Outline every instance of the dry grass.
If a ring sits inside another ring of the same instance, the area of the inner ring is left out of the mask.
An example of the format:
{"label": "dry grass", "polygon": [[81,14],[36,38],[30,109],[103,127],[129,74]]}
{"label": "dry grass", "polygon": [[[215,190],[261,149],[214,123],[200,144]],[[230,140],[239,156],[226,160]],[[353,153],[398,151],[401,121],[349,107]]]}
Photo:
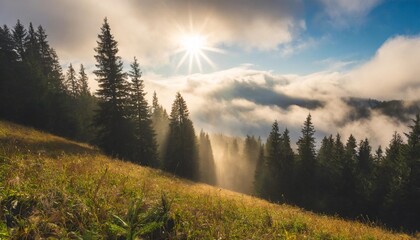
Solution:
{"label": "dry grass", "polygon": [[[171,239],[411,239],[408,235],[390,232],[383,229],[337,218],[317,215],[288,205],[277,205],[252,197],[217,188],[180,179],[158,170],[146,168],[106,157],[90,146],[74,142],[9,123],[0,122],[0,201],[3,205],[0,214],[3,220],[0,224],[0,238],[28,239],[53,238],[67,238],[116,239],[122,236],[116,229],[116,216],[125,218],[131,202],[141,196],[144,204],[142,208],[146,211],[159,205],[163,193],[170,202],[170,218],[173,224],[159,229],[167,234],[159,236]],[[12,206],[19,207],[17,213],[10,214]],[[13,215],[13,220],[5,221],[8,215]],[[143,238],[154,238],[152,234]]]}

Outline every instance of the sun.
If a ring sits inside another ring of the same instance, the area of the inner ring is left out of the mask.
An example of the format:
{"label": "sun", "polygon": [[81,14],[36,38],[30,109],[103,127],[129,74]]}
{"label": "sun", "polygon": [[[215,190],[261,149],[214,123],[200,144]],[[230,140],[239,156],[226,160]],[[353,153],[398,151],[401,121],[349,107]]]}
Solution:
{"label": "sun", "polygon": [[176,67],[177,71],[184,63],[188,62],[189,73],[191,73],[195,65],[201,73],[203,70],[203,60],[214,69],[216,69],[214,62],[209,58],[208,53],[209,52],[225,53],[224,51],[214,46],[216,44],[210,38],[210,33],[204,34],[205,25],[200,28],[200,31],[194,29],[194,26],[191,19],[189,31],[185,31],[185,28],[178,26],[179,31],[177,37],[177,42],[178,48],[173,54],[183,54],[178,63]]}
{"label": "sun", "polygon": [[204,50],[206,46],[206,39],[205,37],[201,35],[194,34],[192,35],[187,35],[182,37],[180,41],[181,44],[185,50],[187,52],[190,54],[194,54],[192,55],[199,54]]}

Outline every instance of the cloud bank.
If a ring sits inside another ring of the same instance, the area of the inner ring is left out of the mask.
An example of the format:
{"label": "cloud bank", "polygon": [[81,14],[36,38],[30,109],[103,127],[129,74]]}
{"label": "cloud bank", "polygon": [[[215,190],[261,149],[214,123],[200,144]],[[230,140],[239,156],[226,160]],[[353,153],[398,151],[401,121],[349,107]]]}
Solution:
{"label": "cloud bank", "polygon": [[[358,109],[354,104],[349,104],[349,98],[376,98],[380,100],[400,99],[407,101],[420,100],[420,70],[416,65],[420,60],[420,37],[407,37],[399,36],[389,40],[379,49],[374,57],[360,66],[346,73],[336,72],[321,72],[304,76],[294,75],[282,75],[267,71],[254,70],[250,65],[243,66],[210,74],[199,74],[162,79],[158,77],[145,77],[147,89],[150,93],[155,90],[165,107],[169,108],[175,92],[179,91],[184,95],[197,128],[202,128],[209,132],[243,136],[249,134],[266,137],[274,120],[278,120],[283,128],[287,127],[292,132],[292,138],[295,142],[300,134],[300,128],[308,113],[311,113],[319,137],[326,135],[340,133],[345,140],[352,133],[360,140],[368,137],[375,146],[387,146],[394,131],[407,132],[407,123],[402,122],[393,117],[387,116],[377,109],[369,108],[365,117],[354,117]],[[358,104],[369,104],[366,100]]]}
{"label": "cloud bank", "polygon": [[2,1],[0,9],[0,22],[10,25],[14,25],[18,17],[26,26],[30,22],[43,25],[51,35],[49,39],[58,52],[60,57],[65,60],[77,58],[81,61],[93,62],[93,49],[96,44],[97,34],[104,18],[108,16],[113,33],[118,41],[121,55],[127,60],[131,60],[134,55],[141,59],[143,64],[152,66],[168,63],[174,50],[178,47],[179,43],[178,39],[180,34],[192,30],[207,35],[209,43],[215,46],[234,46],[247,50],[256,50],[261,51],[276,50],[279,45],[292,41],[306,27],[302,13],[303,7],[302,1],[288,0],[266,0],[262,1],[244,0],[233,0],[229,1],[217,0],[212,1],[198,0],[124,0],[120,1],[68,0],[57,1],[53,0],[47,0],[29,1],[17,0],[15,1]]}

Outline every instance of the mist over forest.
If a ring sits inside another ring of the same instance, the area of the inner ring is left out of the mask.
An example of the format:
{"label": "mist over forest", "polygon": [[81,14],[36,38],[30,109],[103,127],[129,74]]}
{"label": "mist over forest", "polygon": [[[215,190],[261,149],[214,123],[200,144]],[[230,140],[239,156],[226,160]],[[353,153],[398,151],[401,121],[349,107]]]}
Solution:
{"label": "mist over forest", "polygon": [[[0,27],[0,118],[30,126],[62,136],[92,144],[110,156],[144,166],[161,169],[180,177],[263,198],[276,203],[286,203],[322,213],[337,214],[343,217],[356,219],[361,216],[366,216],[394,228],[402,228],[411,231],[418,230],[419,194],[420,116],[419,88],[411,88],[417,81],[418,68],[393,78],[406,80],[396,90],[391,83],[379,90],[373,87],[365,87],[360,90],[356,85],[361,84],[376,71],[389,70],[381,68],[391,56],[412,51],[406,46],[400,49],[397,43],[419,44],[420,40],[415,38],[396,37],[386,42],[372,59],[347,73],[326,72],[310,75],[282,75],[254,69],[250,64],[214,73],[170,77],[166,78],[144,75],[140,60],[134,56],[127,65],[119,54],[119,45],[109,21],[106,17],[98,30],[96,45],[91,46],[95,52],[95,66],[92,72],[97,85],[92,91],[88,73],[83,64],[62,64],[43,27],[23,24],[19,20],[13,25]],[[406,58],[392,58],[400,63],[393,68],[403,67]]]}

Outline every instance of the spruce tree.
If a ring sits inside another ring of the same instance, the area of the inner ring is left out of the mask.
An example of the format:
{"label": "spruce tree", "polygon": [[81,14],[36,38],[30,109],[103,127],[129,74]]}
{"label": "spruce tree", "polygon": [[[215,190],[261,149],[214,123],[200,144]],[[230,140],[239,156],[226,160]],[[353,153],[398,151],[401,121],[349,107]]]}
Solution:
{"label": "spruce tree", "polygon": [[282,166],[279,165],[281,164],[280,159],[281,136],[279,129],[279,126],[277,121],[274,121],[273,126],[272,124],[272,129],[267,140],[266,146],[267,158],[267,162],[270,169],[274,168],[278,169]]}
{"label": "spruce tree", "polygon": [[97,78],[98,83],[98,89],[96,92],[98,99],[98,109],[95,116],[95,124],[98,129],[96,143],[108,154],[118,157],[126,158],[131,156],[131,150],[126,141],[132,141],[133,137],[130,124],[127,118],[127,113],[126,109],[128,92],[126,79],[126,75],[123,71],[123,64],[119,55],[118,57],[118,44],[111,32],[111,29],[106,17],[99,33],[97,42],[98,46],[95,49],[96,69],[94,72]]}
{"label": "spruce tree", "polygon": [[[156,92],[153,93],[153,98],[151,112],[151,116],[154,132],[155,130],[156,135],[156,139],[158,147],[159,159],[162,161],[164,157],[164,153],[166,152],[167,139],[169,128],[169,117],[165,109],[159,103]],[[160,164],[158,165],[162,165],[161,161]]]}
{"label": "spruce tree", "polygon": [[71,97],[75,98],[79,95],[81,87],[77,79],[76,72],[73,67],[71,63],[70,63],[66,74],[65,85],[68,92]]}
{"label": "spruce tree", "polygon": [[345,149],[343,165],[341,176],[343,183],[342,187],[339,192],[340,196],[344,199],[344,201],[342,209],[342,213],[348,216],[354,216],[355,214],[354,204],[355,200],[355,169],[357,154],[357,144],[356,140],[353,135],[350,135],[346,142]]}
{"label": "spruce tree", "polygon": [[78,79],[77,77],[78,84],[80,87],[80,92],[82,96],[90,96],[90,89],[88,85],[88,77],[86,73],[85,74],[85,69],[82,63],[80,66],[79,75]]}
{"label": "spruce tree", "polygon": [[158,167],[157,158],[157,147],[155,137],[155,132],[154,132],[148,104],[145,97],[146,93],[144,90],[144,83],[141,77],[142,73],[140,67],[136,58],[134,58],[134,62],[130,65],[131,69],[129,75],[131,79],[129,91],[129,106],[130,118],[134,126],[134,133],[135,137],[134,146],[134,153],[133,160],[143,165],[155,167]]}
{"label": "spruce tree", "polygon": [[18,60],[22,61],[24,57],[25,53],[25,38],[26,40],[27,33],[24,27],[20,22],[20,20],[17,20],[17,22],[13,29],[12,33],[13,33],[14,46],[15,50],[18,55]]}
{"label": "spruce tree", "polygon": [[299,166],[298,179],[295,180],[298,181],[298,193],[300,200],[301,204],[307,207],[311,207],[315,202],[312,200],[316,198],[315,194],[317,193],[316,188],[317,186],[317,182],[315,178],[316,159],[315,148],[315,139],[314,135],[315,131],[314,127],[312,123],[312,118],[310,114],[309,114],[306,119],[301,130],[302,134],[297,143],[298,152],[299,160]]}
{"label": "spruce tree", "polygon": [[264,186],[268,191],[267,192],[268,196],[265,196],[272,200],[276,201],[280,200],[280,194],[282,191],[280,188],[280,176],[282,168],[282,163],[280,158],[281,136],[279,129],[278,121],[274,121],[271,131],[267,140],[266,147],[266,158],[268,170],[267,174],[265,175],[266,179],[263,181],[268,185]]}
{"label": "spruce tree", "polygon": [[367,139],[360,141],[357,155],[356,172],[356,201],[357,207],[362,214],[369,214],[372,209],[369,204],[371,203],[374,184],[374,180],[373,176],[374,166],[373,162],[372,149],[370,145],[369,140]]}
{"label": "spruce tree", "polygon": [[17,91],[15,90],[16,82],[17,77],[15,73],[17,65],[16,62],[18,57],[14,49],[14,43],[12,34],[9,28],[5,25],[2,27],[0,27],[0,117],[10,120],[17,116],[17,103],[14,98]]}
{"label": "spruce tree", "polygon": [[216,172],[214,159],[212,147],[210,140],[209,135],[202,130],[200,131],[199,140],[199,180],[203,182],[208,184],[215,185],[216,183]]}
{"label": "spruce tree", "polygon": [[417,114],[413,120],[412,118],[412,125],[409,126],[409,132],[405,134],[408,140],[404,155],[406,163],[407,164],[409,173],[404,183],[403,190],[403,194],[400,200],[399,207],[400,212],[403,212],[400,215],[402,219],[400,223],[404,223],[405,226],[411,230],[415,230],[420,228],[420,221],[418,218],[418,214],[420,211],[420,201],[419,203],[420,195],[420,114]]}
{"label": "spruce tree", "polygon": [[280,172],[280,188],[284,196],[282,200],[289,202],[295,200],[294,172],[295,174],[294,164],[295,166],[294,159],[294,153],[291,147],[290,141],[289,130],[286,128],[281,136],[280,159],[282,163],[281,164],[282,168]]}
{"label": "spruce tree", "polygon": [[336,181],[338,179],[334,179],[334,174],[335,168],[334,162],[334,140],[331,134],[329,137],[325,137],[322,139],[321,146],[318,152],[317,157],[318,164],[317,171],[317,175],[316,177],[318,181],[319,185],[319,191],[323,196],[327,195],[333,191],[334,185],[331,184],[332,181]]}
{"label": "spruce tree", "polygon": [[375,189],[374,194],[374,206],[379,209],[376,214],[382,215],[394,215],[395,218],[395,213],[391,214],[393,205],[397,202],[401,200],[401,193],[402,185],[407,176],[407,167],[403,157],[403,141],[400,135],[395,132],[391,141],[385,152],[386,157],[383,158],[383,161],[377,163],[378,165],[378,170]]}
{"label": "spruce tree", "polygon": [[312,123],[312,118],[310,114],[309,114],[306,119],[303,126],[301,131],[302,135],[299,139],[297,143],[300,160],[305,172],[308,176],[313,174],[316,162],[315,159],[316,155],[315,154],[315,139],[314,135],[315,131],[314,127]]}
{"label": "spruce tree", "polygon": [[267,179],[266,175],[268,170],[265,159],[264,150],[265,152],[265,146],[261,145],[258,156],[257,163],[254,175],[254,190],[258,197],[267,198],[268,194],[267,183],[265,183],[266,179]]}
{"label": "spruce tree", "polygon": [[197,142],[192,121],[189,118],[189,112],[185,101],[179,92],[178,92],[173,103],[171,112],[168,138],[166,150],[164,157],[164,164],[163,166],[165,170],[186,178],[197,180],[198,162]]}
{"label": "spruce tree", "polygon": [[37,63],[35,64],[40,64],[39,60],[40,54],[40,50],[38,41],[38,37],[32,24],[33,23],[30,23],[27,35],[25,39],[24,45],[25,49],[25,53],[32,62],[32,64]]}
{"label": "spruce tree", "polygon": [[37,30],[37,38],[39,46],[39,52],[41,61],[42,71],[44,75],[48,78],[52,77],[53,73],[53,64],[54,66],[53,59],[54,57],[53,52],[47,40],[47,36],[45,31],[42,26],[39,26]]}

